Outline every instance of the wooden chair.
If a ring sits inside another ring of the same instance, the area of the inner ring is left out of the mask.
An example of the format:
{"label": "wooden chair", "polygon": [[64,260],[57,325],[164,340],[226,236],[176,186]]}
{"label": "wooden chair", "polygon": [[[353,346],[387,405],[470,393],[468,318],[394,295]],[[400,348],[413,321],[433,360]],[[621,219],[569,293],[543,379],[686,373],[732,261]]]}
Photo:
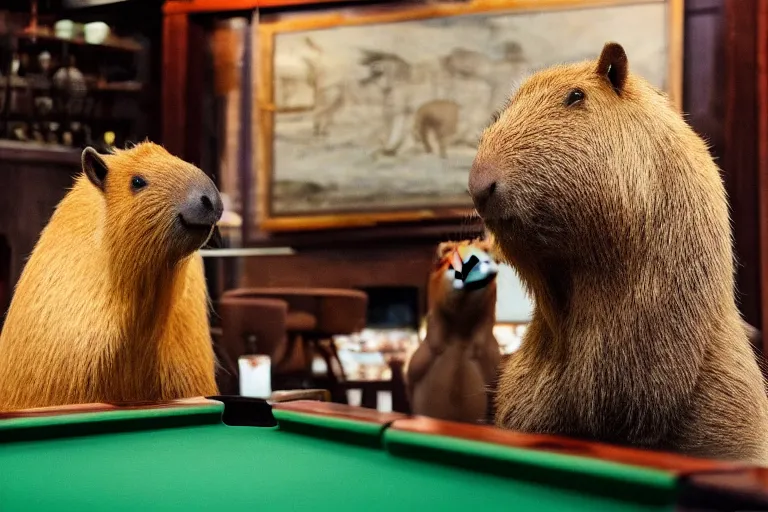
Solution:
{"label": "wooden chair", "polygon": [[[262,299],[282,301],[286,304],[285,327],[287,335],[287,346],[281,357],[276,357],[274,367],[277,372],[290,368],[292,360],[300,353],[304,372],[311,379],[312,362],[314,353],[320,354],[327,366],[326,377],[334,401],[346,403],[346,392],[339,384],[345,380],[342,366],[332,337],[338,335],[348,335],[362,330],[366,326],[367,304],[367,295],[361,291],[344,289],[308,288],[246,288],[226,291],[222,297],[222,304],[231,299]],[[222,328],[226,330],[222,316]],[[289,389],[297,386],[288,384]],[[313,380],[309,385],[316,385]]]}
{"label": "wooden chair", "polygon": [[274,299],[243,297],[223,297],[219,306],[219,313],[221,321],[221,336],[213,343],[221,367],[217,373],[217,381],[221,395],[239,395],[239,369],[238,362],[240,357],[247,354],[261,354],[271,356],[275,368],[274,360],[283,358],[286,347],[286,325],[288,306],[286,302]]}

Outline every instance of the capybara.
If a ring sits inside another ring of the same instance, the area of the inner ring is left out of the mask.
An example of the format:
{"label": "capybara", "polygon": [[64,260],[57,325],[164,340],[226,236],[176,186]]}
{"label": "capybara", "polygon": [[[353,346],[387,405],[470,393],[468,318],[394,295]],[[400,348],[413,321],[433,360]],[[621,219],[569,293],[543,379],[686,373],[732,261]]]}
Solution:
{"label": "capybara", "polygon": [[704,141],[689,127],[665,94],[629,70],[627,55],[620,44],[606,43],[598,59],[540,70],[523,83],[483,133],[469,177],[469,189],[477,209],[506,261],[515,267],[535,301],[533,315],[522,345],[502,370],[497,395],[497,425],[521,431],[558,434],[719,459],[735,459],[764,464],[768,462],[768,400],[763,380],[735,302],[733,253],[727,200],[721,177]]}
{"label": "capybara", "polygon": [[0,410],[95,402],[124,402],[165,400],[216,394],[215,365],[208,320],[208,298],[201,256],[196,251],[207,241],[224,209],[216,186],[200,169],[175,157],[159,146],[148,142],[100,156],[92,147],[82,152],[83,172],[58,206],[39,239],[18,281],[0,338]]}
{"label": "capybara", "polygon": [[476,423],[484,422],[492,418],[492,389],[496,382],[501,355],[499,345],[492,332],[495,322],[497,265],[483,240],[441,243],[438,248],[436,265],[430,276],[428,295],[429,308],[425,339],[408,360],[406,372],[406,384],[412,413],[445,420]]}

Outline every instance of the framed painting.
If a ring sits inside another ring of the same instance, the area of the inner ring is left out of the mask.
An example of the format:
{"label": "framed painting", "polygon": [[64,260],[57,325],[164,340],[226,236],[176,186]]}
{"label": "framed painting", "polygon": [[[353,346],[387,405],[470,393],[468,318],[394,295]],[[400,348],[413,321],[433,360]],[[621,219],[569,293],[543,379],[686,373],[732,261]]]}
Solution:
{"label": "framed painting", "polygon": [[612,39],[624,45],[634,71],[668,93],[679,108],[682,86],[683,0],[478,0],[462,2],[394,4],[262,17],[257,28],[256,81],[256,209],[258,225],[268,231],[325,229],[471,215],[472,205],[467,190],[467,179],[479,136],[491,116],[526,75],[543,66],[597,57],[604,43]]}

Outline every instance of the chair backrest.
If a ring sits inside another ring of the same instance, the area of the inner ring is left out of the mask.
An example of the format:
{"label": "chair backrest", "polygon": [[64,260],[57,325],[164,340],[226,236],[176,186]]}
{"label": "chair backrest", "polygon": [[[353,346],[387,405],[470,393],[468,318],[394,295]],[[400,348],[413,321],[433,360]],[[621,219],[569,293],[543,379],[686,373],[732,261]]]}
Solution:
{"label": "chair backrest", "polygon": [[[220,304],[220,312],[222,333],[221,341],[227,351],[236,362],[240,356],[250,353],[264,354],[272,356],[280,345],[284,343],[286,338],[286,319],[288,306],[284,301],[265,298],[247,298],[223,297]],[[254,340],[254,347],[249,346],[249,340]]]}
{"label": "chair backrest", "polygon": [[366,323],[368,296],[360,290],[319,288],[243,288],[228,291],[224,293],[222,300],[239,298],[243,299],[247,298],[274,299],[283,301],[287,304],[289,312],[302,312],[315,317],[316,323],[314,330],[321,334],[329,335],[349,334],[358,332],[364,328]]}

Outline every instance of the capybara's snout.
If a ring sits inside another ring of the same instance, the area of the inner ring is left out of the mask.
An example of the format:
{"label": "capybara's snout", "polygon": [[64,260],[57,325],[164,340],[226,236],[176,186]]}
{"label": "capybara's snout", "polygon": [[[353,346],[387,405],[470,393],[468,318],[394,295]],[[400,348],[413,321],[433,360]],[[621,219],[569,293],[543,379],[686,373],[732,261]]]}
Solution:
{"label": "capybara's snout", "polygon": [[184,226],[190,228],[198,228],[209,229],[218,222],[222,215],[223,211],[223,203],[219,192],[214,183],[206,177],[204,179],[198,180],[190,186],[186,196],[182,202],[178,205],[178,214],[181,221]]}
{"label": "capybara's snout", "polygon": [[498,187],[501,180],[500,169],[496,166],[490,165],[486,162],[477,158],[471,168],[468,185],[469,192],[477,211],[482,217],[486,217],[489,212],[493,212],[498,206],[500,194]]}

